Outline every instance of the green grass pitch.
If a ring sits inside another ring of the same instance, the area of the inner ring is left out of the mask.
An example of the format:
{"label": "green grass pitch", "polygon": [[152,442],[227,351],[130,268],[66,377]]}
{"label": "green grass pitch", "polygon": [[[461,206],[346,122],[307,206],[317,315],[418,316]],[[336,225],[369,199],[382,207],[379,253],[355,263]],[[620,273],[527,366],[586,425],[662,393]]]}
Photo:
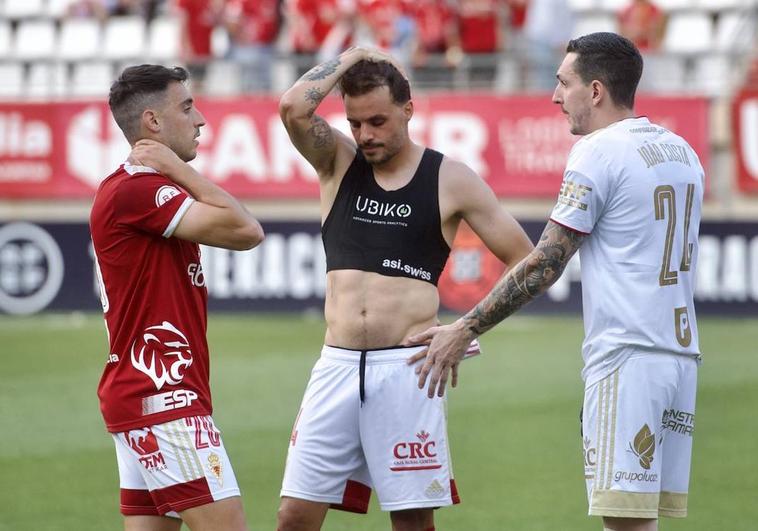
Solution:
{"label": "green grass pitch", "polygon": [[[583,327],[578,317],[514,317],[483,337],[484,356],[463,363],[459,387],[451,392],[449,404],[451,446],[462,505],[437,511],[438,530],[600,531],[600,521],[587,517],[578,418],[582,395],[580,346]],[[0,317],[0,417],[3,426],[0,453],[0,531],[99,531],[123,529],[118,507],[118,483],[113,445],[102,424],[95,391],[107,353],[104,327],[100,315],[44,315],[28,318]],[[216,423],[220,427],[240,483],[250,531],[274,530],[279,489],[289,434],[311,368],[324,336],[321,318],[295,316],[211,315],[209,330]],[[758,322],[754,319],[710,319],[700,320],[701,345],[706,359],[700,372],[689,518],[682,521],[664,519],[659,528],[665,531],[755,531],[758,527]],[[373,502],[366,517],[330,511],[323,530],[389,530],[388,518]]]}

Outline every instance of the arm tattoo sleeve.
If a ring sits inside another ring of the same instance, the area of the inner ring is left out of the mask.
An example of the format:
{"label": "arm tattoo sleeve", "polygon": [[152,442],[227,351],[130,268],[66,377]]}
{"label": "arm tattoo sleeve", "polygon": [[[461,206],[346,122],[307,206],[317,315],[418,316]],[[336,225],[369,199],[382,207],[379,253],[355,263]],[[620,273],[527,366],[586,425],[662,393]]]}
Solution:
{"label": "arm tattoo sleeve", "polygon": [[304,96],[306,101],[311,105],[308,113],[308,117],[312,117],[316,109],[325,96],[323,92],[316,87],[307,89]]}
{"label": "arm tattoo sleeve", "polygon": [[335,141],[331,128],[325,120],[319,116],[314,116],[311,121],[312,125],[307,132],[309,136],[313,138],[313,147],[318,149],[332,146]]}
{"label": "arm tattoo sleeve", "polygon": [[312,104],[317,105],[322,101],[324,97],[324,93],[319,89],[314,87],[315,88],[310,88],[306,90],[305,95],[305,100]]}
{"label": "arm tattoo sleeve", "polygon": [[317,65],[306,73],[303,77],[306,80],[311,81],[315,81],[324,79],[335,72],[341,63],[339,59],[334,59],[327,62]]}
{"label": "arm tattoo sleeve", "polygon": [[586,236],[549,221],[535,249],[523,260],[505,275],[485,298],[463,318],[468,328],[479,336],[497,324],[548,289],[561,275],[570,259],[582,243]]}

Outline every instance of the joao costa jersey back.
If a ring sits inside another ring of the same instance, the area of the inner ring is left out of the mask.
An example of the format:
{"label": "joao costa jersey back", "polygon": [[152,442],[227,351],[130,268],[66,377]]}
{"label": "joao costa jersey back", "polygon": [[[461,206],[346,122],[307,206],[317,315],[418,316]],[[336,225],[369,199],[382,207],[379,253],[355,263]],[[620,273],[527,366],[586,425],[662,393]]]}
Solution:
{"label": "joao costa jersey back", "polygon": [[206,338],[207,292],[200,262],[199,245],[171,236],[194,199],[170,180],[150,168],[124,165],[102,182],[97,192],[90,217],[90,226],[110,349],[98,390],[102,412],[109,432],[119,432],[193,415],[210,415],[212,411],[209,387],[209,362]]}
{"label": "joao costa jersey back", "polygon": [[622,120],[586,136],[577,142],[570,153],[558,202],[550,216],[553,221],[588,235],[580,250],[585,337],[583,347],[585,365],[583,375],[588,385],[614,371],[629,354],[630,349],[698,356],[699,350],[693,295],[704,180],[704,171],[695,152],[684,139],[642,117]]}

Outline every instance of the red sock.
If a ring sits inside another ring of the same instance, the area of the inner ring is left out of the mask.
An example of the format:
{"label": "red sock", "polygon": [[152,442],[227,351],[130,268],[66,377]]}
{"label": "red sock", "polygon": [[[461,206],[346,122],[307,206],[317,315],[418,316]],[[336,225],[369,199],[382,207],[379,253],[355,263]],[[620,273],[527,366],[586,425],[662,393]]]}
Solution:
{"label": "red sock", "polygon": [[425,531],[435,531],[435,527],[433,526],[431,527],[426,529]]}

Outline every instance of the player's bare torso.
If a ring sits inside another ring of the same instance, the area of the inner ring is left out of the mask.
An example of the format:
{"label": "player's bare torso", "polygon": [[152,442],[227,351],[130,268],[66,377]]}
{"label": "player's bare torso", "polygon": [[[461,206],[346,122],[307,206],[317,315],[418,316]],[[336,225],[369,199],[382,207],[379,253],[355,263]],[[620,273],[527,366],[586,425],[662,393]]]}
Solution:
{"label": "player's bare torso", "polygon": [[437,323],[439,300],[436,287],[430,283],[408,278],[384,276],[376,273],[353,270],[335,270],[327,274],[325,313],[327,325],[325,344],[354,349],[369,349],[400,345],[409,336]]}
{"label": "player's bare torso", "polygon": [[[327,325],[325,344],[354,349],[370,349],[401,345],[409,336],[436,324],[439,305],[439,296],[436,286],[428,282],[410,278],[382,275],[377,273],[350,269],[328,271],[326,288],[325,315]],[[447,195],[444,184],[444,170],[440,169],[439,199],[442,234],[450,247],[460,220],[455,214],[454,199]],[[389,179],[383,179],[376,174],[377,183],[385,189],[395,189],[406,185],[412,177],[420,161],[424,148],[413,145],[414,156]],[[336,196],[339,180],[322,189],[322,216],[326,217]]]}

